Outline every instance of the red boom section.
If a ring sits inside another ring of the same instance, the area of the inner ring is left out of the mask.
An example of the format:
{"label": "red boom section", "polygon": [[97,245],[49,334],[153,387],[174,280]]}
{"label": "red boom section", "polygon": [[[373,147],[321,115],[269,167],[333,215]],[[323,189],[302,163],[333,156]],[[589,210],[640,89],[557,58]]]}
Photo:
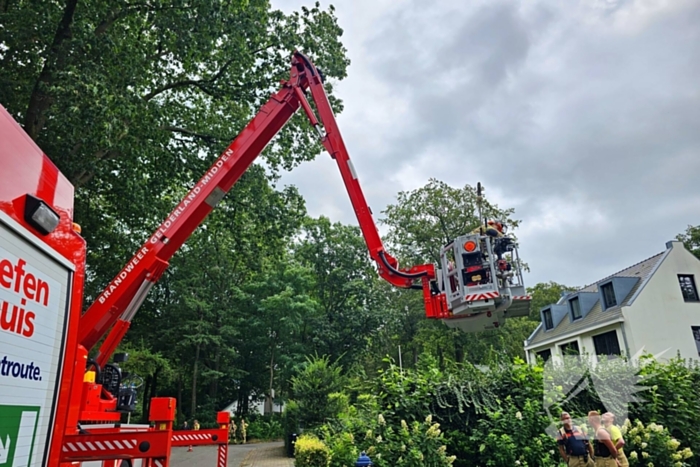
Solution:
{"label": "red boom section", "polygon": [[[425,264],[406,269],[399,270],[397,260],[387,253],[384,246],[360,185],[356,172],[350,158],[339,129],[319,73],[307,73],[308,85],[319,113],[320,120],[325,131],[322,140],[324,146],[331,156],[337,163],[371,256],[378,266],[380,276],[395,286],[407,288],[412,286],[415,281],[425,276],[431,280],[435,278],[435,269],[433,264]],[[307,102],[303,100],[302,105],[312,123],[315,127],[319,123]],[[314,66],[308,62],[307,66],[314,72]]]}
{"label": "red boom section", "polygon": [[[304,57],[300,55],[299,60],[304,63],[307,71],[305,75],[306,82],[304,86],[296,89],[301,104],[311,123],[319,132],[323,145],[338,165],[339,169],[372,259],[377,263],[379,276],[396,287],[421,289],[423,293],[425,311],[428,318],[443,318],[449,315],[445,295],[435,288],[436,271],[434,264],[424,264],[405,269],[399,269],[397,260],[386,252],[371,212],[363,193],[355,170],[352,164],[327,96],[323,87],[322,77],[316,68]],[[317,118],[305,97],[303,90],[308,86],[320,117]],[[319,128],[319,118],[324,129]],[[420,279],[420,284],[415,283]]]}
{"label": "red boom section", "polygon": [[[289,82],[283,82],[283,88],[272,97],[156,231],[105,289],[82,317],[79,333],[79,343],[89,351],[112,328],[100,349],[96,362],[101,366],[105,364],[128,330],[131,320],[151,287],[160,277],[166,268],[170,259],[224,196],[271,140],[301,106],[320,135],[324,147],[337,162],[372,259],[377,263],[380,276],[397,287],[423,289],[427,317],[442,317],[445,309],[443,295],[432,292],[431,283],[435,278],[435,267],[431,263],[406,269],[398,269],[398,261],[386,252],[359,183],[324,89],[320,73],[306,57],[297,52],[293,57]],[[318,110],[323,130],[319,128],[319,121],[306,98],[308,88]]]}
{"label": "red boom section", "polygon": [[128,324],[145,297],[151,285],[157,281],[167,267],[170,259],[224,196],[271,140],[296,112],[299,105],[294,89],[296,84],[294,79],[288,83],[265,104],[258,113],[194,187],[105,289],[82,317],[79,333],[79,342],[88,350],[92,349],[111,327],[120,321],[105,341],[97,359],[100,365],[105,363],[127,330]]}

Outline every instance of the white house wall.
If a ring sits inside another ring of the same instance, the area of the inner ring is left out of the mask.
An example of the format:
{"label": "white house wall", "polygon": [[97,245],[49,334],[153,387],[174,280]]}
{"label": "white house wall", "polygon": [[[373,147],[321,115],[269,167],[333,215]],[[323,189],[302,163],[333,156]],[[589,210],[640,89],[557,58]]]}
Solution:
{"label": "white house wall", "polygon": [[[631,306],[623,308],[623,315],[627,324],[627,340],[633,354],[642,348],[656,355],[666,351],[658,360],[664,360],[675,357],[679,350],[683,358],[698,359],[698,352],[690,326],[700,326],[700,302],[684,302],[678,279],[677,274],[693,274],[697,285],[700,281],[700,262],[678,242],[673,242],[672,249]],[[620,339],[621,349],[624,341]]]}
{"label": "white house wall", "polygon": [[607,326],[596,329],[592,331],[586,332],[572,338],[568,338],[559,340],[555,343],[546,345],[533,350],[528,351],[528,362],[533,363],[536,361],[537,353],[549,349],[552,353],[552,358],[558,360],[562,358],[561,345],[576,341],[578,344],[579,349],[582,354],[586,353],[591,355],[595,355],[595,348],[593,338],[594,336],[614,330],[616,331],[620,348],[623,353],[627,354],[624,337],[630,333],[626,328],[624,334],[621,328],[621,323],[617,322]]}
{"label": "white house wall", "polygon": [[627,350],[624,337],[627,332],[623,332],[621,328],[623,323],[614,323],[612,325],[597,329],[594,331],[586,333],[580,336],[581,341],[579,345],[582,353],[587,353],[594,356],[596,353],[593,337],[602,334],[615,330],[616,333],[620,349],[623,354],[627,354]]}

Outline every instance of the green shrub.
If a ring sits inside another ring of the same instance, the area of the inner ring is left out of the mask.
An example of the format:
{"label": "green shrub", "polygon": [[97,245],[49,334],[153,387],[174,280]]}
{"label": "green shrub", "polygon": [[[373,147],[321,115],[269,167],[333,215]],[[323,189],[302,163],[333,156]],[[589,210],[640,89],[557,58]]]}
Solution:
{"label": "green shrub", "polygon": [[[334,383],[324,398],[324,426],[304,425],[307,433],[312,432],[321,438],[332,452],[331,467],[345,467],[353,465],[361,451],[367,451],[377,467],[445,465],[455,454],[454,467],[510,467],[514,465],[552,467],[559,465],[561,460],[554,440],[550,434],[551,422],[558,424],[560,411],[564,409],[576,417],[584,417],[591,410],[622,412],[621,408],[600,400],[614,400],[609,393],[629,388],[637,379],[623,360],[602,361],[596,366],[595,381],[571,399],[565,396],[581,377],[580,369],[570,364],[555,369],[556,374],[544,373],[542,365],[528,365],[520,359],[513,362],[497,362],[486,368],[477,368],[468,363],[448,365],[441,369],[427,362],[414,369],[401,369],[391,364],[376,377],[355,382],[354,399],[349,401]],[[631,457],[633,450],[641,463],[631,464],[657,467],[700,466],[692,452],[700,452],[700,371],[695,364],[676,359],[666,363],[645,360],[635,369],[643,378],[640,384],[650,389],[636,394],[640,398],[629,407],[634,428],[638,421],[647,426],[638,443],[636,436],[626,436],[626,451]],[[424,420],[428,413],[440,426],[436,430],[442,430],[437,439],[426,437],[429,427]],[[287,418],[302,418],[303,410],[292,404]],[[663,429],[654,428],[653,423],[663,425]],[[426,461],[437,452],[437,458]]]}
{"label": "green shrub", "polygon": [[282,423],[276,416],[265,416],[263,417],[258,417],[251,421],[247,429],[247,436],[249,439],[268,440],[274,440],[283,438],[284,434],[284,431]]}
{"label": "green shrub", "polygon": [[308,435],[302,435],[297,441],[295,445],[295,467],[329,467],[331,455],[330,450],[324,443],[314,436]]}
{"label": "green shrub", "polygon": [[334,410],[337,406],[338,401],[331,398],[330,395],[341,392],[343,384],[342,368],[335,363],[331,363],[328,357],[308,358],[306,365],[300,373],[292,378],[292,388],[293,398],[299,406],[299,415],[305,427],[309,428],[322,425],[328,418],[333,417],[337,414]]}
{"label": "green shrub", "polygon": [[495,411],[488,411],[483,418],[479,420],[469,439],[467,446],[475,461],[484,466],[511,466],[515,465],[540,466],[556,466],[559,461],[560,457],[555,439],[544,432],[551,420],[541,412],[542,402],[527,400],[521,412],[509,395],[501,404],[501,410]]}
{"label": "green shrub", "polygon": [[622,431],[626,444],[624,449],[629,461],[630,467],[642,466],[649,467],[685,467],[690,465],[689,460],[694,456],[690,448],[679,449],[681,443],[672,437],[666,428],[653,422],[645,426],[642,422],[630,423],[628,419],[622,427]]}
{"label": "green shrub", "polygon": [[360,452],[354,442],[354,434],[347,432],[341,432],[334,436],[328,436],[324,438],[332,454],[331,458],[330,467],[344,467],[353,466],[357,460]]}
{"label": "green shrub", "polygon": [[[346,418],[340,422],[341,428],[333,432],[329,426],[325,427],[324,437],[332,452],[331,467],[345,467],[353,465],[361,451],[365,451],[371,458],[375,467],[449,467],[456,458],[448,454],[444,436],[440,429],[439,423],[435,423],[430,415],[423,421],[415,421],[410,424],[403,420],[396,426],[390,426],[381,414],[374,419]],[[353,432],[364,431],[358,434]]]}
{"label": "green shrub", "polygon": [[664,426],[672,436],[681,441],[683,447],[689,447],[695,452],[700,452],[700,432],[698,428],[700,424],[700,370],[696,363],[686,361],[678,357],[666,363],[650,360],[642,369],[640,373],[645,377],[644,384],[651,389],[643,393],[645,402],[635,407],[631,414],[631,418],[640,420],[645,423],[655,422]]}
{"label": "green shrub", "polygon": [[293,455],[293,447],[290,443],[290,435],[299,433],[300,415],[300,409],[296,401],[290,400],[285,405],[282,420],[284,435],[285,450],[290,457]]}

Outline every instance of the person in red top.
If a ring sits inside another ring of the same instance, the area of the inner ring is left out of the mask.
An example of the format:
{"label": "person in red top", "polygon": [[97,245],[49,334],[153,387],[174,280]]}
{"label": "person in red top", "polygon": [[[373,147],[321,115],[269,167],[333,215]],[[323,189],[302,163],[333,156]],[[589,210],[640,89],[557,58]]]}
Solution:
{"label": "person in red top", "polygon": [[572,424],[571,418],[569,412],[562,412],[561,416],[562,426],[557,435],[557,441],[560,454],[569,467],[593,467],[593,450],[585,433],[582,432],[578,426]]}

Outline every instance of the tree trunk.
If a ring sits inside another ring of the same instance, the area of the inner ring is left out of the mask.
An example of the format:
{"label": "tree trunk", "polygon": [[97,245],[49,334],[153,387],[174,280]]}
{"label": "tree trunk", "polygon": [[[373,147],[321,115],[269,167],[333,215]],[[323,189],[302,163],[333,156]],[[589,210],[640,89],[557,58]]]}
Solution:
{"label": "tree trunk", "polygon": [[197,384],[198,366],[200,354],[201,344],[198,343],[196,347],[195,359],[194,363],[192,379],[192,384],[191,407],[191,415],[193,418],[196,414],[197,403],[196,399],[197,393]]}
{"label": "tree trunk", "polygon": [[158,368],[157,368],[154,373],[152,377],[152,382],[149,399],[148,400],[148,404],[150,410],[150,403],[152,398],[156,397],[157,391],[157,380],[160,369]]}
{"label": "tree trunk", "polygon": [[275,341],[271,352],[270,365],[270,370],[269,387],[264,410],[264,414],[270,413],[271,415],[274,411],[273,387],[274,379],[274,361],[275,353],[274,349],[276,345]]}
{"label": "tree trunk", "polygon": [[182,394],[183,390],[182,386],[183,384],[182,380],[182,376],[178,371],[177,388],[177,400],[176,402],[177,406],[178,414],[184,415],[182,411]]}
{"label": "tree trunk", "polygon": [[217,401],[216,400],[218,392],[218,378],[219,380],[218,374],[220,367],[220,362],[221,352],[220,347],[217,347],[216,352],[214,364],[214,369],[217,374],[215,374],[211,382],[210,381],[209,393],[211,400]]}
{"label": "tree trunk", "polygon": [[150,388],[152,384],[151,376],[147,376],[145,381],[143,393],[142,409],[142,413],[141,420],[148,420],[149,402],[150,401],[148,395],[150,392]]}
{"label": "tree trunk", "polygon": [[32,139],[36,140],[46,121],[46,114],[53,102],[53,98],[47,93],[46,88],[52,84],[55,72],[62,69],[65,65],[67,55],[63,48],[64,43],[70,40],[72,35],[71,29],[78,0],[67,0],[63,15],[55,34],[53,42],[49,49],[41,72],[34,86],[25,116],[24,129]]}

